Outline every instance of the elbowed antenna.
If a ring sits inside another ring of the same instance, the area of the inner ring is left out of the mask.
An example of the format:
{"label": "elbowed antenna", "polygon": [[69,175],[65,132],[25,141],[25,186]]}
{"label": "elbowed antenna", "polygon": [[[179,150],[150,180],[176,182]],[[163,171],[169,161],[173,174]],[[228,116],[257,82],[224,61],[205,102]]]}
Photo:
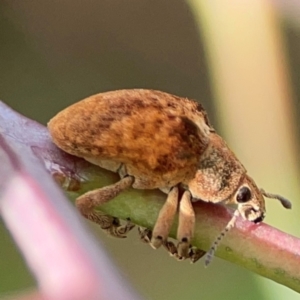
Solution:
{"label": "elbowed antenna", "polygon": [[212,260],[214,256],[214,254],[217,248],[221,241],[229,230],[233,228],[235,224],[236,220],[239,215],[239,211],[236,209],[232,217],[224,229],[223,229],[210,248],[206,256],[205,263],[206,268]]}
{"label": "elbowed antenna", "polygon": [[[206,268],[212,260],[216,251],[217,248],[221,241],[229,230],[234,227],[236,220],[239,215],[239,211],[237,210],[236,209],[232,217],[226,226],[222,231],[218,237],[216,239],[210,248],[206,256],[205,263]],[[291,209],[293,207],[292,206],[291,202],[287,199],[279,195],[265,192],[263,189],[260,189],[261,194],[266,197],[279,200],[283,207],[287,209]]]}
{"label": "elbowed antenna", "polygon": [[283,207],[285,207],[287,209],[291,209],[292,207],[292,203],[287,199],[279,195],[266,192],[262,189],[260,189],[261,192],[264,197],[265,195],[265,197],[279,200]]}

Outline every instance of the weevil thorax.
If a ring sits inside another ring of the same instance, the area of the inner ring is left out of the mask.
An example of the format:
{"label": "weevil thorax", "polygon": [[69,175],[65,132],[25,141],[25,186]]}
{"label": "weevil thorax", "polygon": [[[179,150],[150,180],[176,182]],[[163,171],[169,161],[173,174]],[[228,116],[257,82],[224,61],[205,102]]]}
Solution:
{"label": "weevil thorax", "polygon": [[266,210],[265,209],[265,201],[263,196],[260,190],[256,185],[252,178],[247,175],[245,175],[240,184],[237,190],[230,199],[226,202],[229,204],[237,204],[237,209],[240,215],[245,219],[252,222],[257,223],[261,222],[264,219]]}
{"label": "weevil thorax", "polygon": [[185,183],[194,198],[209,202],[216,203],[224,202],[231,198],[240,185],[242,178],[246,175],[246,170],[233,153],[228,147],[223,139],[215,133],[211,133],[209,136],[209,144],[204,153],[199,157],[199,161],[197,166],[197,170],[193,177],[190,181]]}
{"label": "weevil thorax", "polygon": [[186,183],[187,187],[195,199],[200,199],[209,202],[230,204],[237,205],[237,211],[243,218],[256,223],[263,220],[265,212],[265,205],[262,193],[253,180],[247,175],[246,170],[221,137],[215,133],[209,134],[209,144],[205,152],[201,155],[196,173],[193,179]]}

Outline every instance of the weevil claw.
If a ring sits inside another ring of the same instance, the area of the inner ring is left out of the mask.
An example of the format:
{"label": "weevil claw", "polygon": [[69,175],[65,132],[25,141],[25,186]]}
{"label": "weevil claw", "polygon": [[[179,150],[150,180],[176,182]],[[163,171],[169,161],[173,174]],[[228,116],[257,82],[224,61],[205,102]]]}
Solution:
{"label": "weevil claw", "polygon": [[190,245],[188,241],[184,239],[182,239],[182,241],[178,243],[177,248],[178,257],[181,259],[184,259],[189,258],[189,251]]}
{"label": "weevil claw", "polygon": [[162,245],[164,241],[163,242],[163,237],[158,235],[159,236],[154,237],[152,236],[150,244],[152,248],[156,249],[158,248]]}

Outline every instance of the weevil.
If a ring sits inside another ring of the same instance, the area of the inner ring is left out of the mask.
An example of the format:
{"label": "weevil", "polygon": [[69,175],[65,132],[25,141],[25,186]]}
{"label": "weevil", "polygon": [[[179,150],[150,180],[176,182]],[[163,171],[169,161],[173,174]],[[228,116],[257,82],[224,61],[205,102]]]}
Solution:
{"label": "weevil", "polygon": [[[204,252],[198,252],[190,245],[194,229],[195,217],[192,202],[201,200],[214,203],[233,204],[237,207],[232,218],[210,248],[206,261],[206,265],[210,261],[221,239],[233,226],[238,216],[255,223],[261,222],[265,216],[265,197],[278,199],[285,208],[291,208],[291,203],[286,199],[278,195],[268,193],[258,188],[241,163],[211,125],[206,112],[200,103],[156,90],[138,89],[129,89],[106,92],[94,95],[67,107],[50,120],[48,126],[53,142],[60,148],[68,153],[82,158],[101,167],[118,173],[121,179],[114,184],[87,192],[76,199],[76,206],[84,217],[97,223],[112,235],[118,237],[124,237],[134,226],[129,220],[125,225],[121,225],[118,219],[98,213],[94,209],[130,187],[137,189],[159,189],[167,194],[166,200],[159,213],[153,231],[147,229],[140,231],[141,236],[150,243],[154,249],[164,245],[170,253],[179,259],[191,258],[195,262]],[[177,231],[177,246],[168,241],[169,231],[178,210],[179,220]]]}

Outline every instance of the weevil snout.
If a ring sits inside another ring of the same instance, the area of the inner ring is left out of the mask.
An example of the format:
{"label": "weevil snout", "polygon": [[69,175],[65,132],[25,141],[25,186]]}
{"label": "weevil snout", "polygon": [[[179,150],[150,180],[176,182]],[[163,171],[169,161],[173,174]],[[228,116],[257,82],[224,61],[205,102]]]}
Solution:
{"label": "weevil snout", "polygon": [[265,201],[261,192],[250,177],[246,176],[243,181],[241,185],[234,196],[234,200],[239,205],[237,209],[239,213],[243,218],[252,222],[258,223],[264,220],[265,214]]}
{"label": "weevil snout", "polygon": [[265,217],[265,211],[260,210],[262,209],[257,209],[250,206],[248,207],[243,206],[240,208],[239,206],[238,209],[239,213],[241,214],[243,218],[255,223],[255,224],[259,223],[263,221]]}

